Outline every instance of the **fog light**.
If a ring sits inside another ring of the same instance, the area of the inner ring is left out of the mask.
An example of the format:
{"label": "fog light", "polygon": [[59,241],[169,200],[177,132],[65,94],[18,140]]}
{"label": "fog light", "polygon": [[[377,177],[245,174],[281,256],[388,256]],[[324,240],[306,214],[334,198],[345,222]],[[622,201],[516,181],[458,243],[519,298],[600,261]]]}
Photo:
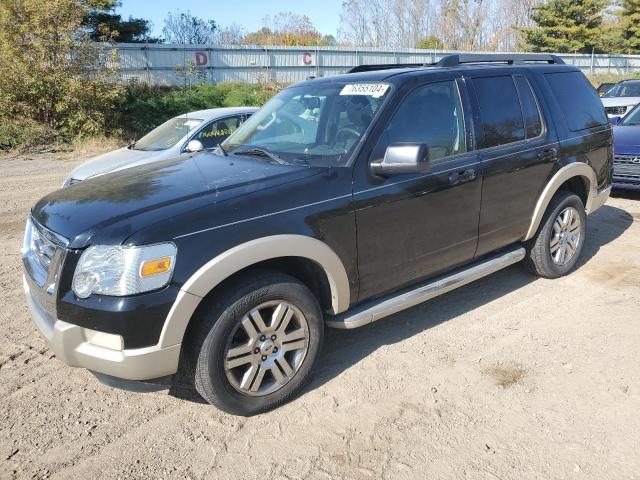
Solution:
{"label": "fog light", "polygon": [[112,350],[121,351],[124,349],[124,344],[122,336],[119,335],[100,332],[88,329],[84,329],[84,335],[87,342],[93,345],[105,348]]}

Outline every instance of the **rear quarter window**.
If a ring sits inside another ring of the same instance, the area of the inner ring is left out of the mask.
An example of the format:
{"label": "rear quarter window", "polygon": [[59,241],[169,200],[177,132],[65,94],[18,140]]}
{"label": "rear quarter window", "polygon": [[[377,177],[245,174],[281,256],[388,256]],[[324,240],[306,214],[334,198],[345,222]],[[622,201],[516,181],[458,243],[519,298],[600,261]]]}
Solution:
{"label": "rear quarter window", "polygon": [[547,73],[545,76],[557,101],[562,109],[567,122],[568,126],[571,131],[578,131],[605,125],[607,124],[607,119],[605,114],[603,105],[594,88],[590,85],[582,73],[578,72],[563,72],[559,73]]}

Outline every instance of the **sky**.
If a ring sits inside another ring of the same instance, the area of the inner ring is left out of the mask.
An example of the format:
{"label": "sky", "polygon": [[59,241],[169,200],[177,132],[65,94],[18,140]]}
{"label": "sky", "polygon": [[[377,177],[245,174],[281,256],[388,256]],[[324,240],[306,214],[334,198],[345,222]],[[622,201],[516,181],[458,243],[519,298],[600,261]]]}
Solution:
{"label": "sky", "polygon": [[182,0],[178,2],[174,0],[122,0],[122,5],[117,11],[125,17],[132,16],[148,19],[153,22],[153,35],[161,36],[164,19],[169,11],[179,9],[183,11],[190,11],[193,15],[207,19],[213,19],[223,27],[235,22],[243,27],[249,32],[257,30],[262,27],[262,20],[265,16],[283,12],[290,12],[301,15],[305,14],[310,17],[317,30],[324,34],[331,34],[336,36],[338,29],[342,0],[209,0]]}

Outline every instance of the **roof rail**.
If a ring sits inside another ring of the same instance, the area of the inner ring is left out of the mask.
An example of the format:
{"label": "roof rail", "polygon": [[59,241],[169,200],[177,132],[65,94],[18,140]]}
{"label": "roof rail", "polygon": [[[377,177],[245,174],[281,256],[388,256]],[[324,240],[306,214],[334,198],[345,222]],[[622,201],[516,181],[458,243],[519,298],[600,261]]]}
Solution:
{"label": "roof rail", "polygon": [[404,64],[366,64],[357,66],[350,69],[345,73],[354,73],[374,71],[381,70],[385,70],[399,68],[417,68],[434,65],[430,63],[406,63]]}
{"label": "roof rail", "polygon": [[477,63],[491,63],[522,64],[529,62],[545,62],[551,64],[566,64],[559,56],[551,54],[452,54],[444,57],[436,63],[413,63],[391,64],[366,64],[357,66],[350,69],[346,73],[354,73],[393,69],[400,68],[419,68],[431,66],[442,67],[455,67],[462,64]]}
{"label": "roof rail", "polygon": [[468,63],[494,63],[523,64],[526,62],[545,62],[551,64],[566,64],[558,55],[546,54],[455,54],[446,56],[434,65],[441,67],[453,67]]}

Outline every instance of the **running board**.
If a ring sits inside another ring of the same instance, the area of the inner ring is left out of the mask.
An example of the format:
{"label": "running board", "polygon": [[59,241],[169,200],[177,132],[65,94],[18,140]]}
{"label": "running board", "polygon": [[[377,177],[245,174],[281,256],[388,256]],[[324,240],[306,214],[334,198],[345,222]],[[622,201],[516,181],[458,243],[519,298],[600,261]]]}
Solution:
{"label": "running board", "polygon": [[498,254],[481,260],[453,273],[430,280],[409,290],[405,290],[400,293],[374,300],[335,316],[328,317],[326,322],[329,327],[344,329],[352,329],[360,327],[414,306],[465,285],[520,261],[525,258],[525,249],[517,245],[517,247],[502,251]]}

